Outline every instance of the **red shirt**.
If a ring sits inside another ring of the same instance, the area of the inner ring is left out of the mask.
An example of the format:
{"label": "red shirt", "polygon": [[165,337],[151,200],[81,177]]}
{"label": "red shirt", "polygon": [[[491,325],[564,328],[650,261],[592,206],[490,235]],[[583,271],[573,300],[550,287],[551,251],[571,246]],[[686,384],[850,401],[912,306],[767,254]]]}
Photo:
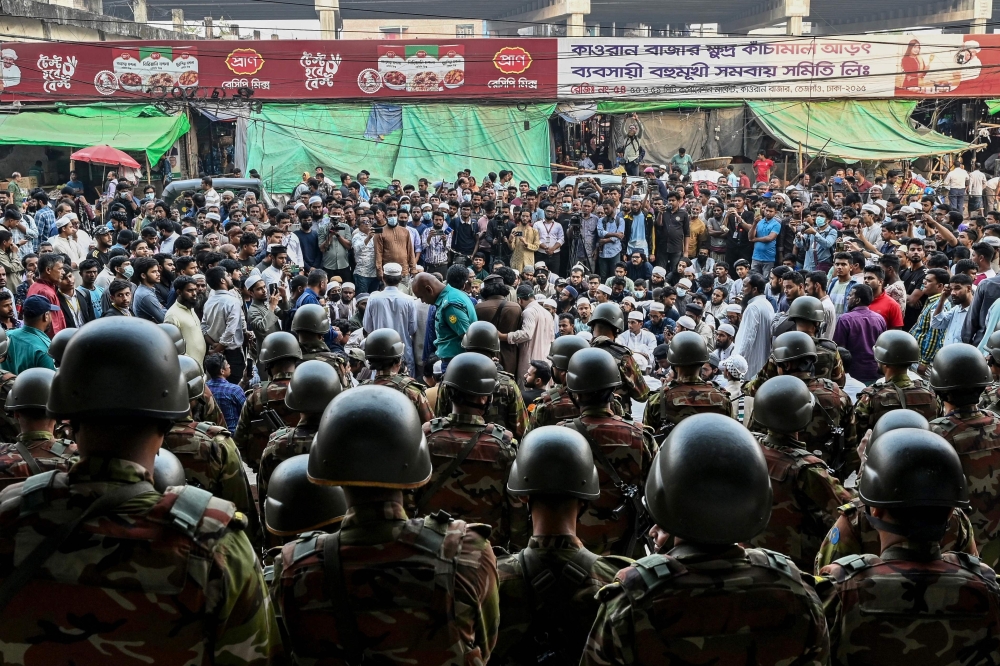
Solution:
{"label": "red shirt", "polygon": [[29,287],[28,296],[38,295],[49,301],[51,305],[51,324],[48,331],[46,331],[50,338],[54,337],[58,332],[66,328],[66,323],[56,289],[52,286],[41,280],[37,280]]}
{"label": "red shirt", "polygon": [[765,158],[766,159],[754,161],[753,165],[756,175],[757,182],[768,182],[770,169],[774,166],[774,162],[772,160]]}
{"label": "red shirt", "polygon": [[869,306],[870,310],[882,316],[886,323],[887,329],[901,329],[903,326],[903,316],[899,304],[883,291]]}

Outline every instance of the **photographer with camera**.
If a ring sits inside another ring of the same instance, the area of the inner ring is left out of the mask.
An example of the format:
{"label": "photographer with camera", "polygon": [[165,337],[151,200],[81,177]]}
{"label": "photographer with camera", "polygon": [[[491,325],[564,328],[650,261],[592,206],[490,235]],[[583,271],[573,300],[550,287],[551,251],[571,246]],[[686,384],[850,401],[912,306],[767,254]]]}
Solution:
{"label": "photographer with camera", "polygon": [[536,229],[532,226],[531,217],[531,212],[526,209],[518,211],[518,223],[509,233],[506,238],[506,243],[511,251],[510,267],[519,272],[526,267],[534,267],[534,253],[539,247],[539,235]]}

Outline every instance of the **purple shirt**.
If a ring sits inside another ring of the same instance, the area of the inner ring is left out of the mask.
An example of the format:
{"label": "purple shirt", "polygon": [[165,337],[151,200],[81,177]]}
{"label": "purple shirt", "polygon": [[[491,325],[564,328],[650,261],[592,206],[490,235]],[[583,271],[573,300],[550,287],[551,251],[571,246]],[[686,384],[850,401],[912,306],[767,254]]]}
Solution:
{"label": "purple shirt", "polygon": [[838,317],[833,341],[839,346],[846,348],[851,352],[852,358],[850,375],[854,378],[866,382],[873,381],[881,376],[873,354],[873,349],[878,336],[886,330],[886,321],[882,316],[865,306],[858,306]]}

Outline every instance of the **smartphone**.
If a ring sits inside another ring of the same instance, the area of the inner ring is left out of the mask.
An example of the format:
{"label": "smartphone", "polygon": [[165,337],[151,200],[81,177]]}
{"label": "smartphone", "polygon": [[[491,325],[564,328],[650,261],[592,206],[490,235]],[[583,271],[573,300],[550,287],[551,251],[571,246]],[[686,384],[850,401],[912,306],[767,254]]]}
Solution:
{"label": "smartphone", "polygon": [[293,276],[300,274],[301,268],[295,265],[290,265],[290,274]]}
{"label": "smartphone", "polygon": [[372,233],[377,234],[382,234],[383,232],[383,227],[379,226],[374,226],[372,229]]}
{"label": "smartphone", "polygon": [[268,284],[268,288],[269,294],[273,295],[277,293],[278,291],[278,285],[277,283],[273,283],[269,285]]}

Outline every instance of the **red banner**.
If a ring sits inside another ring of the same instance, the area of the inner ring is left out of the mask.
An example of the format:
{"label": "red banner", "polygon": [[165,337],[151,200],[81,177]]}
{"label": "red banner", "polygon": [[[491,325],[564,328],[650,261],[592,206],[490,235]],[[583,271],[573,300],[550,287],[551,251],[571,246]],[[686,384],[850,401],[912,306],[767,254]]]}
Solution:
{"label": "red banner", "polygon": [[142,101],[163,98],[225,98],[252,93],[252,99],[277,100],[372,98],[469,99],[494,99],[555,98],[557,89],[556,39],[444,39],[437,42],[363,41],[222,41],[62,43],[3,43],[2,48],[2,87],[0,102],[25,101],[60,101],[73,98]]}

